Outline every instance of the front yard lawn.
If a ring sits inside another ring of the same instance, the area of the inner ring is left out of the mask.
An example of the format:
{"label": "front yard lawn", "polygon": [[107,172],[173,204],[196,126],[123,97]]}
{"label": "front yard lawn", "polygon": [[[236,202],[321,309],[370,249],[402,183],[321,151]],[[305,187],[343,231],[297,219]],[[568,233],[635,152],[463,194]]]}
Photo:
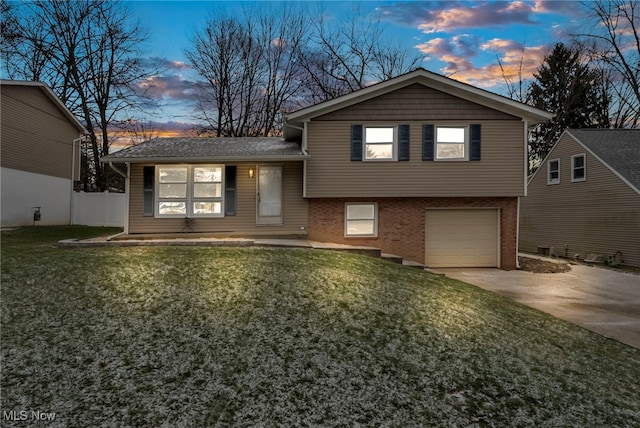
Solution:
{"label": "front yard lawn", "polygon": [[363,426],[629,427],[640,426],[640,351],[464,283],[368,257],[328,251],[300,249],[158,247],[56,249],[53,244],[60,239],[113,233],[102,229],[34,227],[2,232],[1,345],[2,426],[11,426],[11,412],[32,411],[56,413],[51,426]]}

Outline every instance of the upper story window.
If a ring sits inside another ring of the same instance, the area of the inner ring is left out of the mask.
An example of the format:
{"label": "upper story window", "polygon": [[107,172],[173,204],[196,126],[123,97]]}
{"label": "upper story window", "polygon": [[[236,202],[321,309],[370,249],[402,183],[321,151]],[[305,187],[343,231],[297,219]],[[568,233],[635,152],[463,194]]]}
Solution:
{"label": "upper story window", "polygon": [[365,127],[365,152],[364,150],[365,160],[394,160],[396,156],[396,146],[397,140],[396,127]]}
{"label": "upper story window", "polygon": [[560,159],[553,159],[548,161],[548,177],[547,184],[560,184]]}
{"label": "upper story window", "polygon": [[436,141],[435,160],[468,160],[469,158],[468,150],[469,144],[468,131],[468,127],[460,127],[438,126],[436,129]]}
{"label": "upper story window", "polygon": [[156,212],[158,217],[191,217],[195,216],[210,217],[223,217],[223,177],[224,167],[220,165],[199,165],[195,166],[179,165],[159,165],[156,172],[157,186]]}
{"label": "upper story window", "polygon": [[573,155],[571,159],[572,165],[572,182],[586,181],[586,158],[585,154]]}
{"label": "upper story window", "polygon": [[351,161],[410,161],[410,124],[402,124],[395,126],[366,126],[359,124],[353,124],[351,127]]}

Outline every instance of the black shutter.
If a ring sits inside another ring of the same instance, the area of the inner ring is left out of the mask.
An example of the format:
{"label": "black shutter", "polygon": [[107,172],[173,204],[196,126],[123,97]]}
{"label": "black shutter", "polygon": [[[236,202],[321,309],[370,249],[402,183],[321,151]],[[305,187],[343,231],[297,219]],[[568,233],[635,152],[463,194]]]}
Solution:
{"label": "black shutter", "polygon": [[481,160],[481,124],[474,124],[470,126],[470,161],[477,161]]}
{"label": "black shutter", "polygon": [[154,196],[155,174],[155,166],[143,166],[143,216],[154,216],[154,203],[155,205]]}
{"label": "black shutter", "polygon": [[363,125],[352,125],[351,140],[351,161],[362,161],[363,151]]}
{"label": "black shutter", "polygon": [[423,133],[422,137],[423,147],[423,161],[434,161],[434,149],[435,133],[435,129],[434,125],[430,124],[424,124],[423,127]]}
{"label": "black shutter", "polygon": [[236,216],[236,171],[237,167],[227,165],[225,168],[225,216]]}
{"label": "black shutter", "polygon": [[398,161],[410,161],[410,125],[398,125]]}

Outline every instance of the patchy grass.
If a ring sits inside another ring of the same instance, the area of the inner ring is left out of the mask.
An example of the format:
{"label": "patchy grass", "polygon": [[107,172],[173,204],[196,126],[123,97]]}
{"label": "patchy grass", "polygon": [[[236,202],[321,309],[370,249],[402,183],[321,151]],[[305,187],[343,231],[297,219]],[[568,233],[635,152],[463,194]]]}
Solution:
{"label": "patchy grass", "polygon": [[295,249],[157,247],[69,249],[52,248],[57,239],[90,236],[104,230],[36,227],[2,233],[1,371],[2,411],[56,412],[52,426],[519,426],[631,427],[640,425],[640,351],[468,285],[376,259],[335,252]]}

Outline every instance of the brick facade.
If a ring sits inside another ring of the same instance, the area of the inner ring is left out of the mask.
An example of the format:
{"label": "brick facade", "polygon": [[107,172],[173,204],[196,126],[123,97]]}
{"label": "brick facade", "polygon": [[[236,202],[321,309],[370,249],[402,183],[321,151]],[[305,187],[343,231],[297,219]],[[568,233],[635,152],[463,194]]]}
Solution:
{"label": "brick facade", "polygon": [[[363,245],[377,247],[385,252],[392,253],[424,264],[425,252],[425,215],[427,209],[438,208],[499,208],[500,220],[500,267],[505,270],[511,270],[517,268],[517,223],[518,197],[488,197],[486,198],[353,198],[309,199],[309,214],[308,239],[354,245]],[[345,202],[378,202],[378,236],[374,238],[353,238],[344,236]]]}

